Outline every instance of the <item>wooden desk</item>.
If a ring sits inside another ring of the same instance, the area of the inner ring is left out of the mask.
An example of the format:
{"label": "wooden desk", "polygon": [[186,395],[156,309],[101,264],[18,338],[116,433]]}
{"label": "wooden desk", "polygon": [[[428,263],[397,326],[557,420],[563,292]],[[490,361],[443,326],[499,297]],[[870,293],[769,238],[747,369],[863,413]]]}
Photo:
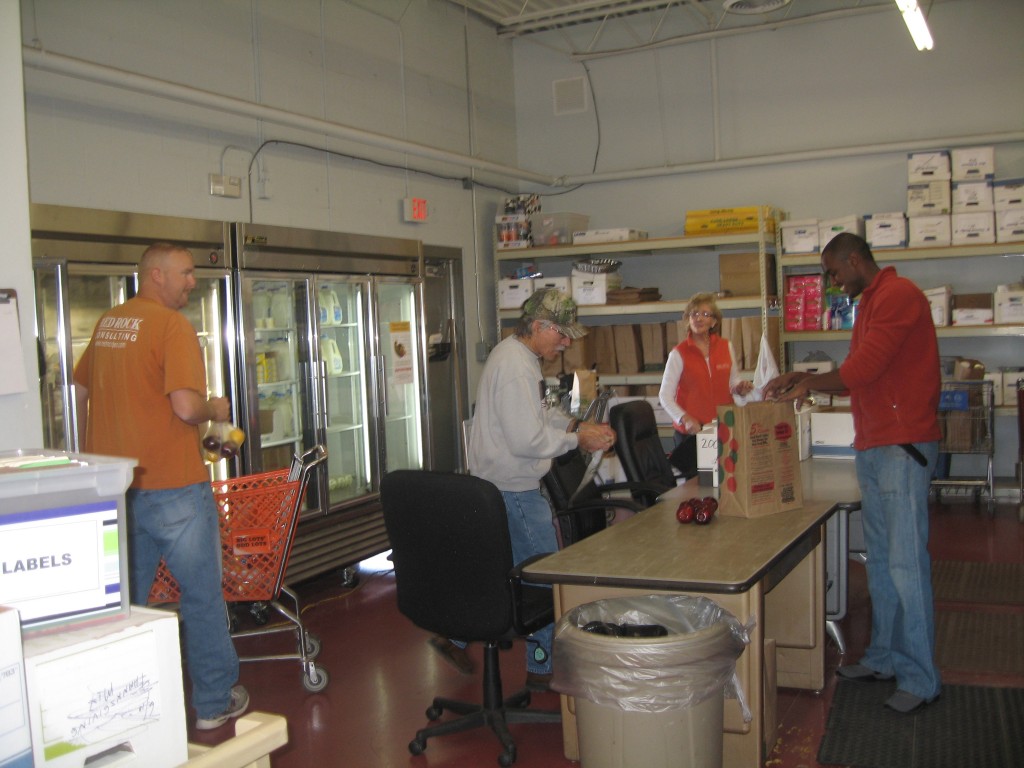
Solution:
{"label": "wooden desk", "polygon": [[[803,509],[750,520],[716,515],[711,525],[680,525],[674,517],[678,504],[683,498],[716,494],[718,490],[699,486],[695,479],[664,494],[661,502],[629,519],[528,566],[523,573],[529,580],[553,584],[556,613],[559,617],[576,606],[599,599],[641,593],[682,593],[708,596],[746,625],[753,623],[749,645],[737,661],[737,673],[753,717],[750,723],[744,722],[737,700],[725,700],[723,755],[725,766],[761,767],[775,733],[774,703],[776,683],[770,658],[766,680],[765,640],[775,641],[777,685],[817,690],[824,687],[824,525],[837,504],[806,497]],[[570,697],[562,696],[564,754],[568,759],[579,760],[574,704]]]}

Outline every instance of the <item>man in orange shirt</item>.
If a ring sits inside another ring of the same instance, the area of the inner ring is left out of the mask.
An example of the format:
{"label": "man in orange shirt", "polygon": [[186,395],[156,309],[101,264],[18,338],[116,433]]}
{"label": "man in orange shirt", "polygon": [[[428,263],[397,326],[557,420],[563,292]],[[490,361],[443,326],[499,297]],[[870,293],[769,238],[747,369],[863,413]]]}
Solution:
{"label": "man in orange shirt", "polygon": [[85,451],[92,453],[128,457],[139,461],[127,495],[131,599],[134,604],[145,605],[161,556],[181,587],[180,614],[184,629],[184,643],[198,730],[210,730],[245,712],[250,698],[238,681],[238,660],[228,629],[222,590],[218,516],[206,468],[200,454],[199,424],[230,419],[230,404],[225,397],[206,398],[206,372],[195,330],[181,311],[195,285],[193,258],[189,250],[167,243],[155,243],[144,252],[139,265],[138,295],[105,313],[98,322],[89,345],[75,369],[74,378]]}

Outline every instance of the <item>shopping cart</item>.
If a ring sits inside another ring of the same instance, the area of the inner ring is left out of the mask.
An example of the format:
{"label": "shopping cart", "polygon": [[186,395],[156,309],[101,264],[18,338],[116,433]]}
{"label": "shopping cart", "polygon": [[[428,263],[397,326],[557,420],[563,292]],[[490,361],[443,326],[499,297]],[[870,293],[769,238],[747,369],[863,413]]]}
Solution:
{"label": "shopping cart", "polygon": [[[303,685],[310,693],[325,689],[329,679],[327,672],[314,661],[321,649],[321,641],[305,629],[302,621],[299,596],[283,583],[303,499],[313,468],[327,459],[326,449],[319,445],[294,458],[288,469],[211,482],[219,514],[221,539],[223,595],[227,602],[245,602],[268,606],[287,619],[285,623],[231,633],[233,639],[285,632],[294,633],[298,651],[290,654],[239,656],[240,661],[300,660],[303,671]],[[149,597],[149,603],[173,603],[178,601],[180,593],[179,585],[165,563],[161,560]],[[289,609],[279,601],[282,594],[289,598],[293,607]]]}

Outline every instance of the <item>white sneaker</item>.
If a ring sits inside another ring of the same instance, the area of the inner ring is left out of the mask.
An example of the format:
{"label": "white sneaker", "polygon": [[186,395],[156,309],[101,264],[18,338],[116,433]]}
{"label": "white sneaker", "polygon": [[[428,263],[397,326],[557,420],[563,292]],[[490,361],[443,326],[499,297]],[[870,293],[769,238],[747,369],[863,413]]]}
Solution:
{"label": "white sneaker", "polygon": [[229,719],[237,717],[245,712],[249,704],[249,696],[245,688],[241,685],[234,685],[231,690],[229,703],[227,709],[220,714],[209,718],[197,718],[196,725],[197,730],[211,730],[217,728],[226,723]]}

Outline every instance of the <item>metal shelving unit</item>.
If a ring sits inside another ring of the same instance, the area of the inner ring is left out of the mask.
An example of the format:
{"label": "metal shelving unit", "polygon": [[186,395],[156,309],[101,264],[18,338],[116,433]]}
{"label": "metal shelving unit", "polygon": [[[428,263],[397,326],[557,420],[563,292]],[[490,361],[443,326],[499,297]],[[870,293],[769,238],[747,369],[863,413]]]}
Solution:
{"label": "metal shelving unit", "polygon": [[933,479],[931,485],[938,496],[947,488],[964,488],[973,489],[977,499],[984,492],[991,512],[994,504],[994,482],[993,471],[995,426],[993,382],[989,380],[964,381],[948,380],[943,382],[939,410],[942,438],[939,445],[940,454],[980,454],[986,456],[987,471],[985,477],[950,477]]}

